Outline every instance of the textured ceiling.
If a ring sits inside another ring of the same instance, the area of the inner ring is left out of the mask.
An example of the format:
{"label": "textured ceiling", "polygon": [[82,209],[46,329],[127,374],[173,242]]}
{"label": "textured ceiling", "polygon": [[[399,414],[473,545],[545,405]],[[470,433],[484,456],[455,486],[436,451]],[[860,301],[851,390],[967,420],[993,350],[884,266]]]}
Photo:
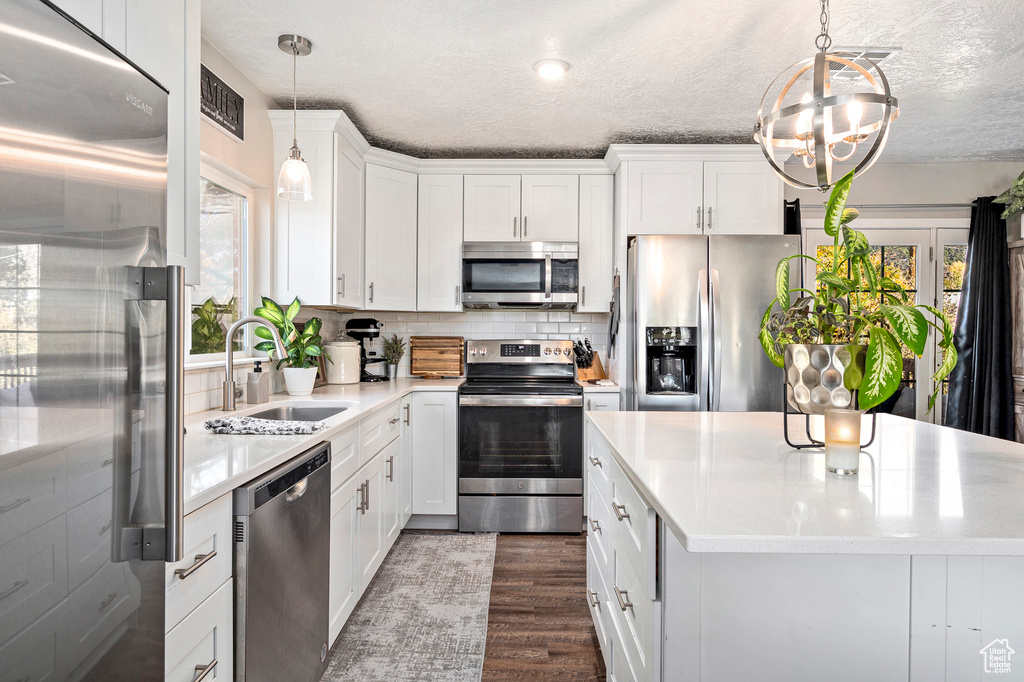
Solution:
{"label": "textured ceiling", "polygon": [[[812,55],[819,5],[812,0],[741,1],[732,4],[702,0],[202,0],[203,35],[275,101],[290,105],[292,60],[275,44],[278,34],[296,32],[313,40],[313,54],[298,61],[298,88],[300,108],[343,108],[373,145],[422,157],[600,157],[613,142],[749,142],[758,101],[771,79],[793,62]],[[836,46],[901,47],[883,66],[902,108],[882,161],[890,162],[1023,159],[1024,155],[1024,3],[1017,0],[838,0],[832,6],[832,35]],[[541,81],[531,66],[543,58],[561,58],[572,65],[564,80]]]}

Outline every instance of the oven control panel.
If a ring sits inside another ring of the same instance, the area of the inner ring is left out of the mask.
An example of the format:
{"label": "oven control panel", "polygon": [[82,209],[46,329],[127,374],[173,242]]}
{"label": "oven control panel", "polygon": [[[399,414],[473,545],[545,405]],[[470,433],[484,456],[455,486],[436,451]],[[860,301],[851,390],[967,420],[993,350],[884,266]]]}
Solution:
{"label": "oven control panel", "polygon": [[466,345],[466,363],[518,364],[523,363],[556,364],[570,364],[574,363],[572,344],[571,340],[467,340]]}

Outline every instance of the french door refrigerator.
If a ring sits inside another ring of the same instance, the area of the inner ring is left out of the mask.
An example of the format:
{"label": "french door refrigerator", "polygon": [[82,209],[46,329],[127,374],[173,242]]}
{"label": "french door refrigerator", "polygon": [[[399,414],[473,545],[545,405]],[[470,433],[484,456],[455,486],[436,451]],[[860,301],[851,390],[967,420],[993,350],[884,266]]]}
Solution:
{"label": "french door refrigerator", "polygon": [[4,680],[158,680],[164,677],[164,602],[166,561],[181,559],[182,271],[166,267],[167,93],[162,87],[48,3],[38,0],[0,0],[0,677]]}
{"label": "french door refrigerator", "polygon": [[[628,247],[627,267],[628,283],[624,314],[626,357],[625,405],[634,410],[719,411],[783,411],[783,373],[766,358],[757,338],[760,322],[769,302],[775,297],[775,268],[781,258],[799,253],[799,237],[787,235],[753,236],[637,236]],[[792,286],[799,280],[799,263],[791,265]]]}

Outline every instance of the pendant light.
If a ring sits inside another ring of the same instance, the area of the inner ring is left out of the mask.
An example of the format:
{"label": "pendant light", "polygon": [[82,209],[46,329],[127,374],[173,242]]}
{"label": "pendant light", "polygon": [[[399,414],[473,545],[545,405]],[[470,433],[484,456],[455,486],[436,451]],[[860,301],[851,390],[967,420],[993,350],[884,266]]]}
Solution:
{"label": "pendant light", "polygon": [[[892,96],[885,75],[876,63],[860,52],[829,52],[832,40],[829,34],[829,0],[820,0],[821,31],[814,41],[819,53],[793,65],[776,77],[762,98],[754,127],[754,136],[771,166],[784,181],[795,187],[827,190],[852,168],[856,177],[874,165],[885,145],[891,124],[899,115],[899,101]],[[802,163],[787,171],[785,164],[791,155]],[[812,172],[802,172],[800,166]]]}
{"label": "pendant light", "polygon": [[296,62],[298,56],[305,56],[311,53],[312,45],[308,39],[298,35],[286,34],[278,37],[279,49],[293,55],[293,143],[288,156],[281,168],[278,179],[277,197],[291,201],[309,201],[312,197],[311,176],[308,166],[302,158],[297,143],[297,120]]}

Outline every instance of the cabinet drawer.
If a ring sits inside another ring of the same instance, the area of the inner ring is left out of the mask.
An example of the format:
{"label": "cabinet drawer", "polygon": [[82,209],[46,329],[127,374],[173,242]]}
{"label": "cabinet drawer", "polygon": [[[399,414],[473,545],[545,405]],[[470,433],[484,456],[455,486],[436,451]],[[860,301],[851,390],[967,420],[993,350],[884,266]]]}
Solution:
{"label": "cabinet drawer", "polygon": [[[231,494],[228,494],[204,506],[185,517],[183,530],[184,544],[184,554],[182,561],[165,564],[165,631],[169,631],[206,599],[222,584],[231,577],[233,562]],[[176,570],[187,570],[201,562],[199,566],[187,576],[181,577],[175,574]],[[213,551],[217,554],[204,561],[201,557],[209,556]]]}
{"label": "cabinet drawer", "polygon": [[603,499],[611,498],[611,487],[609,481],[609,471],[614,465],[611,454],[594,426],[588,422],[586,430],[585,447],[585,460],[584,465],[586,469],[588,478],[596,483],[596,491]]}
{"label": "cabinet drawer", "polygon": [[608,610],[611,606],[609,600],[609,589],[595,555],[593,546],[588,541],[587,550],[587,594],[588,604],[594,622],[600,648],[607,669],[611,667],[609,642],[608,637]]}
{"label": "cabinet drawer", "polygon": [[192,682],[205,667],[215,662],[215,667],[204,680],[233,680],[233,594],[231,581],[227,581],[168,633],[165,639],[165,682]]}
{"label": "cabinet drawer", "polygon": [[104,567],[70,595],[67,612],[71,629],[63,639],[67,642],[71,653],[70,659],[76,663],[84,660],[114,632],[122,622],[138,609],[141,602],[141,589],[137,578],[131,572],[127,563],[110,564]]}
{"label": "cabinet drawer", "polygon": [[621,556],[632,565],[635,573],[644,580],[643,594],[652,599],[656,597],[656,531],[657,517],[655,511],[647,505],[619,467],[614,462],[610,462],[609,474],[612,491],[611,499],[608,506],[609,511],[608,524],[613,527],[613,547],[616,558]]}
{"label": "cabinet drawer", "polygon": [[[614,559],[613,576],[608,587],[608,608],[611,613],[610,617],[617,621],[616,633],[621,636],[619,649],[628,659],[633,678],[640,680],[654,679],[655,669],[659,664],[656,654],[655,640],[660,618],[659,604],[646,598],[642,582],[629,561],[625,561],[617,554]],[[623,601],[633,605],[624,610],[621,606],[616,591],[621,595]]]}
{"label": "cabinet drawer", "polygon": [[74,590],[111,560],[112,490],[109,489],[100,495],[72,509],[67,517],[68,539],[68,575],[69,591]]}
{"label": "cabinet drawer", "polygon": [[603,494],[592,476],[588,481],[587,522],[587,541],[588,547],[592,547],[603,574],[609,574],[612,537],[615,528],[611,524],[614,520],[609,502],[610,496]]}
{"label": "cabinet drawer", "polygon": [[331,487],[332,491],[353,475],[360,465],[359,457],[360,447],[360,425],[354,425],[330,440],[331,448]]}
{"label": "cabinet drawer", "polygon": [[401,401],[397,400],[395,402],[386,406],[379,411],[360,422],[360,428],[361,452],[359,456],[360,466],[370,460],[388,444],[400,434],[400,417]]}
{"label": "cabinet drawer", "polygon": [[[67,472],[65,463],[66,450],[28,461],[0,472],[0,545],[12,540],[65,512],[67,508],[66,491]],[[0,583],[0,594],[4,589]]]}
{"label": "cabinet drawer", "polygon": [[65,514],[58,517],[0,547],[0,642],[5,641],[19,630],[20,624],[31,622],[61,600],[67,593],[67,547]]}
{"label": "cabinet drawer", "polygon": [[71,483],[68,495],[68,507],[74,507],[112,487],[113,475],[113,438],[110,434],[71,445],[66,449],[67,457],[68,479]]}
{"label": "cabinet drawer", "polygon": [[53,610],[37,622],[0,648],[0,682],[58,682],[67,678],[66,661],[60,657],[60,649],[63,645],[59,632],[65,611],[59,608]]}

